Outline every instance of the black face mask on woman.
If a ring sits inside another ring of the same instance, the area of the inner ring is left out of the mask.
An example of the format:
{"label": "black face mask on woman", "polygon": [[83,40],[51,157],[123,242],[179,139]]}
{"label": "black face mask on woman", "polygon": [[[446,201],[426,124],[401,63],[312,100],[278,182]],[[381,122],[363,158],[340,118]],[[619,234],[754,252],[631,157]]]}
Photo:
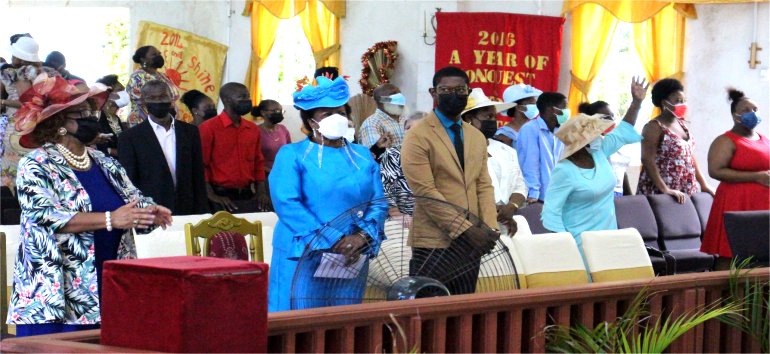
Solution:
{"label": "black face mask on woman", "polygon": [[165,65],[165,61],[163,57],[159,55],[155,57],[154,57],[152,61],[152,66],[155,68],[161,68]]}
{"label": "black face mask on woman", "polygon": [[70,134],[84,144],[90,143],[96,138],[100,131],[100,126],[98,121],[94,118],[81,118],[76,120],[77,125],[77,129],[75,132]]}
{"label": "black face mask on woman", "polygon": [[453,118],[460,114],[465,108],[467,104],[468,96],[467,94],[461,95],[454,93],[447,94],[439,94],[437,108],[443,113]]}
{"label": "black face mask on woman", "polygon": [[284,117],[282,113],[274,113],[267,116],[268,120],[273,124],[277,124],[283,121],[284,119]]}
{"label": "black face mask on woman", "polygon": [[204,111],[202,119],[206,120],[214,117],[218,115],[216,108],[212,108]]}
{"label": "black face mask on woman", "polygon": [[497,130],[497,123],[498,122],[494,121],[484,120],[486,121],[480,121],[481,125],[480,130],[485,137],[485,138],[490,139],[494,136]]}

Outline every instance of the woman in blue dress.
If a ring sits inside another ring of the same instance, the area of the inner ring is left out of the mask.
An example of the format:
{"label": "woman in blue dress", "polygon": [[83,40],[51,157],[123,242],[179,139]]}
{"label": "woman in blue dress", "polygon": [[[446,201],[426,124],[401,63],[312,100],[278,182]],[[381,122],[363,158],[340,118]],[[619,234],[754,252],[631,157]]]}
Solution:
{"label": "woman in blue dress", "polygon": [[649,85],[635,78],[630,86],[633,100],[623,120],[610,132],[603,137],[601,136],[615,124],[610,116],[600,114],[589,116],[582,114],[570,119],[560,127],[556,135],[565,145],[560,161],[555,166],[545,199],[541,217],[545,228],[553,232],[569,232],[573,235],[582,254],[580,234],[586,230],[617,230],[614,202],[614,190],[616,179],[608,158],[624,145],[639,142],[641,137],[634,128],[640,106]]}
{"label": "woman in blue dress", "polygon": [[[383,193],[379,167],[366,147],[351,143],[344,138],[348,125],[344,106],[350,97],[347,83],[340,77],[332,81],[324,77],[317,77],[317,86],[308,85],[293,95],[295,107],[299,109],[304,128],[311,132],[304,141],[285,145],[279,150],[269,177],[273,205],[279,218],[274,235],[269,286],[269,312],[316,307],[360,303],[364,294],[368,265],[366,261],[358,274],[347,278],[322,277],[315,274],[321,259],[326,254],[339,254],[349,264],[356,263],[360,256],[371,257],[375,255],[384,236],[382,231],[387,212],[387,202],[382,201]],[[310,257],[298,263],[306,249]],[[324,227],[336,218],[334,227]],[[292,294],[292,282],[299,284]],[[345,215],[339,223],[339,215]],[[374,199],[378,202],[366,204]],[[302,268],[297,272],[300,263]]]}

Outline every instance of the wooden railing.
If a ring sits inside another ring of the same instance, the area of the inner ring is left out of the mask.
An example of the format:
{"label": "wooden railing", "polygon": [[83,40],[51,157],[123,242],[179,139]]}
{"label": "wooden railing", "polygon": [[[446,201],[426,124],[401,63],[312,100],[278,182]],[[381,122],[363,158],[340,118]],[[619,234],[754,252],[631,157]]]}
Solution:
{"label": "wooden railing", "polygon": [[[636,294],[646,287],[652,294],[649,310],[653,316],[680,313],[712,304],[727,295],[729,272],[723,271],[662,277],[644,281],[631,281],[542,289],[535,289],[336,307],[277,313],[269,315],[269,352],[405,352],[415,350],[419,352],[544,352],[546,343],[542,331],[547,325],[582,323],[591,327],[603,321],[611,321],[622,314]],[[741,332],[717,321],[710,321],[687,333],[670,347],[670,352],[758,352],[757,343]],[[67,351],[67,341],[76,343],[78,348],[70,347],[74,351],[113,351],[117,349],[98,345],[99,330],[3,341],[2,352],[34,351]],[[770,279],[770,268],[752,270],[752,278]]]}

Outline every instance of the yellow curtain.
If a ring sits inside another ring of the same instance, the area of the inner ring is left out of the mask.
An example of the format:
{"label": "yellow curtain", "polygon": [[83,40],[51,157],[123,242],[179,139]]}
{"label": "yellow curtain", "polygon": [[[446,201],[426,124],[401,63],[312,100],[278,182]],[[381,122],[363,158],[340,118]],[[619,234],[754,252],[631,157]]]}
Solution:
{"label": "yellow curtain", "polygon": [[568,98],[568,104],[572,112],[577,112],[577,106],[582,102],[587,101],[592,82],[598,73],[609,51],[612,39],[619,21],[609,12],[602,7],[591,3],[586,3],[572,11],[572,50],[571,83]]}
{"label": "yellow curtain", "polygon": [[[584,4],[592,4],[600,6],[611,13],[617,18],[623,22],[638,23],[648,20],[662,10],[674,2],[668,1],[644,0],[566,0],[564,3],[562,13],[566,14],[578,8]],[[689,18],[697,18],[695,7],[690,3],[705,2],[716,2],[717,0],[686,0],[682,1],[677,1],[674,5],[674,9]],[[730,1],[720,0],[723,2],[732,2]],[[737,0],[748,2],[749,0]]]}
{"label": "yellow curtain", "polygon": [[339,19],[346,15],[346,0],[247,0],[242,15],[252,17],[251,26],[252,49],[250,61],[245,80],[245,84],[250,89],[252,102],[258,102],[261,98],[259,83],[259,70],[270,51],[275,41],[277,27],[281,19],[288,19],[300,14],[303,29],[310,43],[315,57],[316,65],[339,66],[339,50],[340,26]]}
{"label": "yellow curtain", "polygon": [[245,83],[251,94],[252,103],[258,103],[261,97],[259,82],[259,70],[270,51],[275,41],[277,29],[280,19],[276,17],[265,7],[260,4],[256,4],[250,8],[252,20],[251,23],[251,44],[252,50],[248,69],[246,74]]}
{"label": "yellow curtain", "polygon": [[[244,7],[243,16],[250,16],[253,7],[260,3],[263,6],[275,16],[284,19],[290,18],[302,12],[306,7],[308,0],[247,0]],[[339,18],[344,18],[346,15],[346,0],[320,0],[326,7],[330,11]]]}
{"label": "yellow curtain", "polygon": [[300,14],[303,30],[310,43],[315,59],[316,67],[327,66],[338,66],[340,61],[340,46],[339,42],[340,34],[340,22],[336,16],[319,0],[308,0],[306,10]]}
{"label": "yellow curtain", "polygon": [[[683,80],[683,68],[685,28],[686,18],[669,5],[646,22],[634,24],[634,38],[635,46],[649,81],[654,82],[664,78],[672,77]],[[656,116],[660,113],[656,108],[652,116]]]}

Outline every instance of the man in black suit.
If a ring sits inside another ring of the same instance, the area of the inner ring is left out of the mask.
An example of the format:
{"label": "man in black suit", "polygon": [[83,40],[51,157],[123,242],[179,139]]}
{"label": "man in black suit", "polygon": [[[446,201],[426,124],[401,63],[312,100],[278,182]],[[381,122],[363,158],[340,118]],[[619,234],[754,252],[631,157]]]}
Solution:
{"label": "man in black suit", "polygon": [[118,147],[119,160],[133,183],[146,195],[152,197],[155,202],[170,209],[174,215],[187,215],[208,213],[209,209],[206,193],[200,135],[196,126],[175,119],[172,113],[172,98],[168,86],[162,81],[155,80],[147,82],[141,89],[142,104],[149,114],[149,119],[124,132],[119,136]]}

